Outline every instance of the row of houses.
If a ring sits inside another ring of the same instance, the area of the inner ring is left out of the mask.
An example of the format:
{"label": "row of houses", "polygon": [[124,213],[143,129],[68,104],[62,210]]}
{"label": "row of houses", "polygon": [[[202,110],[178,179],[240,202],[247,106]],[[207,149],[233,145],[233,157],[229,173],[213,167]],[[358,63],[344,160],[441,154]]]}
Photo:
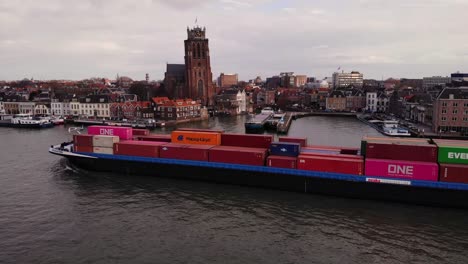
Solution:
{"label": "row of houses", "polygon": [[201,117],[202,108],[200,102],[189,99],[170,100],[168,97],[154,97],[149,101],[123,100],[111,101],[109,95],[90,95],[85,97],[79,98],[72,96],[52,99],[50,102],[39,102],[27,101],[17,96],[0,96],[0,113],[5,114],[20,114],[43,115],[68,116],[84,118],[126,120],[149,119],[172,120],[177,121],[188,120]]}

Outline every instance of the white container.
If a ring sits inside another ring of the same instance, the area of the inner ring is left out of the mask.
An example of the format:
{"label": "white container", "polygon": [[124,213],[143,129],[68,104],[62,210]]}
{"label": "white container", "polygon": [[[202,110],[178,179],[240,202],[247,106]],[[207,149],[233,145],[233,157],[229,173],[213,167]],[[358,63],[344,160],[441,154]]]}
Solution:
{"label": "white container", "polygon": [[93,147],[93,153],[106,154],[114,154],[113,149],[114,148],[98,147]]}
{"label": "white container", "polygon": [[98,147],[113,148],[114,143],[118,143],[119,141],[119,137],[117,136],[108,136],[98,135],[94,135],[93,138],[93,147]]}

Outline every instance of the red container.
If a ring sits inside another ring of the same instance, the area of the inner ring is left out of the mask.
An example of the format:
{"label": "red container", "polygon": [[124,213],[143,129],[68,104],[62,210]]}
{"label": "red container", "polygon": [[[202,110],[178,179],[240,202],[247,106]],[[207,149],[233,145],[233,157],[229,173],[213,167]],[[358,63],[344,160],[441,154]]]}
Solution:
{"label": "red container", "polygon": [[148,136],[149,134],[149,130],[147,129],[133,129],[133,136]]}
{"label": "red container", "polygon": [[340,150],[340,154],[355,155],[357,155],[359,153],[360,149],[358,148],[350,148],[344,147]]}
{"label": "red container", "polygon": [[299,155],[297,162],[297,168],[303,170],[318,171],[325,172],[338,173],[358,175],[363,175],[364,171],[364,161],[361,159],[348,159],[336,157],[323,157],[317,156]]}
{"label": "red container", "polygon": [[93,135],[102,135],[113,136],[117,136],[122,140],[131,140],[133,136],[133,129],[130,127],[105,126],[104,126],[89,126],[88,129],[88,134]]}
{"label": "red container", "polygon": [[93,151],[93,146],[84,146],[74,145],[74,151],[77,152],[85,152],[92,153]]}
{"label": "red container", "polygon": [[267,154],[267,149],[261,148],[248,148],[244,147],[222,146],[216,146],[210,149],[209,162],[218,162],[236,164],[263,166],[265,165],[265,161]]}
{"label": "red container", "polygon": [[160,142],[138,141],[122,141],[124,142],[115,143],[113,149],[114,147],[114,154],[117,155],[136,156],[147,157],[151,157],[155,158],[159,157],[159,150],[160,146],[166,144],[165,142]]}
{"label": "red container", "polygon": [[301,152],[300,155],[311,156],[328,157],[337,158],[352,159],[363,160],[363,156],[358,155],[354,155],[335,153],[331,153],[313,152]]}
{"label": "red container", "polygon": [[271,143],[273,142],[273,135],[258,135],[242,134],[238,134],[222,133],[221,136],[221,145],[224,146],[245,147],[250,148],[269,148]]}
{"label": "red container", "polygon": [[410,161],[389,160],[377,159],[372,159],[366,158],[365,169],[365,176],[377,176],[402,179],[415,180],[438,181],[438,177],[439,169],[437,163]]}
{"label": "red container", "polygon": [[366,158],[377,159],[383,159],[400,160],[409,161],[432,162],[437,162],[437,146],[429,144],[416,144],[404,142],[386,142],[368,141],[366,148]]}
{"label": "red container", "polygon": [[343,148],[342,147],[332,146],[313,145],[309,145],[305,147],[308,148],[314,149],[329,150],[335,150],[339,151]]}
{"label": "red container", "polygon": [[160,158],[177,159],[187,160],[202,161],[209,161],[209,151],[214,145],[200,145],[186,144],[168,143],[170,144],[165,144],[160,147]]}
{"label": "red container", "polygon": [[439,180],[442,182],[467,183],[468,183],[468,165],[454,164],[440,164],[440,173]]}
{"label": "red container", "polygon": [[84,134],[82,135],[73,135],[73,141],[75,146],[83,146],[92,147],[93,145],[93,135],[90,135]]}
{"label": "red container", "polygon": [[171,142],[171,135],[159,134],[161,135],[157,135],[141,136],[137,136],[136,139],[140,141],[148,141],[163,142],[167,142],[167,143]]}
{"label": "red container", "polygon": [[296,169],[297,165],[297,157],[277,156],[271,155],[267,157],[267,166],[272,167],[283,168]]}
{"label": "red container", "polygon": [[280,137],[278,138],[279,142],[297,143],[298,143],[302,146],[300,147],[306,147],[307,145],[307,138],[302,138],[284,137]]}
{"label": "red container", "polygon": [[226,131],[219,129],[207,129],[191,128],[177,128],[177,131],[185,131],[202,132],[208,132],[219,133],[223,133]]}

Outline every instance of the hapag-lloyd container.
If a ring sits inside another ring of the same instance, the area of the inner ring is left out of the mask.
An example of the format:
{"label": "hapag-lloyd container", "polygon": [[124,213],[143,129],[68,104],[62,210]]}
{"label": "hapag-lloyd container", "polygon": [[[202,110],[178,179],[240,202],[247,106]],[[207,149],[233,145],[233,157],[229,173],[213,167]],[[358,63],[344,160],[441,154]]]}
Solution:
{"label": "hapag-lloyd container", "polygon": [[372,141],[368,141],[366,148],[366,158],[377,159],[406,160],[405,161],[435,162],[437,162],[437,146],[429,143],[423,144],[416,144],[405,142],[400,142],[394,141],[390,142]]}
{"label": "hapag-lloyd container", "polygon": [[297,166],[297,157],[277,156],[271,155],[267,157],[267,163],[266,161],[267,166],[271,167],[284,168],[295,169]]}
{"label": "hapag-lloyd container", "polygon": [[269,150],[271,155],[296,157],[300,154],[301,147],[300,143],[280,142],[273,142],[270,146]]}
{"label": "hapag-lloyd container", "polygon": [[209,161],[209,150],[215,146],[211,145],[197,145],[185,144],[167,143],[160,146],[160,158],[177,159],[189,160],[200,161]]}
{"label": "hapag-lloyd container", "polygon": [[167,143],[171,142],[171,135],[167,134],[161,134],[157,135],[139,136],[133,137],[137,140],[142,141],[146,141],[163,142],[167,142]]}
{"label": "hapag-lloyd container", "polygon": [[97,135],[118,136],[121,140],[131,140],[133,136],[133,129],[130,127],[126,127],[106,126],[89,126],[88,129],[88,134],[95,135]]}
{"label": "hapag-lloyd container", "polygon": [[298,143],[302,146],[300,147],[306,147],[307,145],[307,138],[302,138],[284,137],[279,137],[278,140],[280,142]]}
{"label": "hapag-lloyd container", "polygon": [[[73,135],[73,140],[74,146],[83,146],[92,147],[93,145],[93,135],[82,134],[80,135]],[[92,152],[91,150],[90,152]]]}
{"label": "hapag-lloyd container", "polygon": [[119,137],[117,136],[110,136],[96,135],[94,136],[93,137],[93,144],[92,146],[96,147],[100,147],[113,148],[114,143],[116,143],[120,141]]}
{"label": "hapag-lloyd container", "polygon": [[114,154],[113,149],[114,148],[100,147],[93,147],[93,151],[94,153],[105,154]]}
{"label": "hapag-lloyd container", "polygon": [[393,178],[412,180],[438,181],[438,173],[439,169],[437,163],[410,161],[389,160],[377,159],[371,159],[367,158],[365,162],[365,176],[377,176]]}
{"label": "hapag-lloyd container", "polygon": [[147,129],[135,129],[134,127],[132,134],[133,132],[133,136],[145,136],[149,135],[149,132],[151,132]]}
{"label": "hapag-lloyd container", "polygon": [[361,159],[351,159],[335,157],[309,156],[311,155],[299,155],[297,162],[297,169],[304,170],[337,173],[351,174],[358,175],[363,175],[364,171],[364,161]]}
{"label": "hapag-lloyd container", "polygon": [[221,145],[226,146],[242,147],[255,148],[268,148],[273,141],[273,135],[260,135],[244,134],[240,134],[222,133],[221,136]]}
{"label": "hapag-lloyd container", "polygon": [[267,154],[267,148],[247,148],[243,147],[223,146],[216,146],[210,149],[209,158],[209,162],[216,162],[236,164],[264,166]]}
{"label": "hapag-lloyd container", "polygon": [[124,141],[114,144],[114,154],[117,155],[133,156],[150,157],[156,158],[159,157],[159,152],[160,146],[166,144],[165,142],[138,141],[132,141]]}
{"label": "hapag-lloyd container", "polygon": [[444,182],[464,183],[468,183],[468,165],[452,164],[440,164],[440,168],[439,181]]}
{"label": "hapag-lloyd container", "polygon": [[205,132],[182,131],[173,131],[171,134],[171,142],[173,143],[184,144],[207,145],[220,145],[221,143],[221,133]]}

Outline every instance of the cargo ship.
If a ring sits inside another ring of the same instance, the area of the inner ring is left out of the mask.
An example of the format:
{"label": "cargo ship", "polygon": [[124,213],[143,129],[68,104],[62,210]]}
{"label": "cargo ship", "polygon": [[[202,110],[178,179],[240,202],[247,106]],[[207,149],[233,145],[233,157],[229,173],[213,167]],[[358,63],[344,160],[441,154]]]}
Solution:
{"label": "cargo ship", "polygon": [[72,141],[49,147],[49,152],[66,158],[74,165],[89,170],[176,178],[277,189],[281,190],[329,195],[353,198],[382,200],[445,207],[468,208],[468,142],[452,140],[436,140],[405,138],[363,137],[360,148],[309,145],[306,138],[279,137],[277,141],[270,135],[233,134],[217,130],[189,129],[178,129],[167,135],[150,135],[148,130],[105,126],[89,126],[87,134],[74,135]]}

